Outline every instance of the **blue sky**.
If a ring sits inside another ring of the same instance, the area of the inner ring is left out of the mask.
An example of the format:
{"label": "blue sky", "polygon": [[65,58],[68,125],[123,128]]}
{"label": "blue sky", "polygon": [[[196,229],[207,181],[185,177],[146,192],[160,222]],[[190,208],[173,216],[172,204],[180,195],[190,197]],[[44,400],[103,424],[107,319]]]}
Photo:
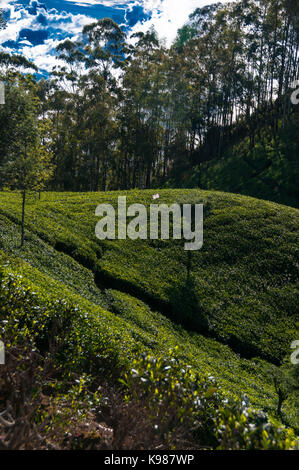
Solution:
{"label": "blue sky", "polygon": [[121,0],[80,0],[76,1],[70,0],[0,0],[0,7],[4,10],[8,25],[7,29],[0,32],[0,48],[5,51],[22,53],[29,59],[34,61],[41,71],[50,71],[57,62],[55,55],[55,47],[67,37],[74,40],[79,39],[83,26],[97,19],[109,17],[125,28],[132,31],[146,31],[153,25],[161,37],[169,44],[174,40],[177,29],[187,21],[189,15],[198,7],[215,2],[207,0],[134,0],[127,1]]}

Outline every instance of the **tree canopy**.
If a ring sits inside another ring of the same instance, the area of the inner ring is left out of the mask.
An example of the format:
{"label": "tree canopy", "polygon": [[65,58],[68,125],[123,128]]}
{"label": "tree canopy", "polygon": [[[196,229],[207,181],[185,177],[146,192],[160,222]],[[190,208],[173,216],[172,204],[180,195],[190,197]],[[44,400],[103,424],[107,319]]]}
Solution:
{"label": "tree canopy", "polygon": [[[293,0],[240,0],[226,4],[217,3],[195,10],[178,34],[174,44],[168,48],[160,42],[154,30],[128,37],[114,21],[108,18],[95,22],[84,27],[81,40],[76,42],[66,40],[57,46],[57,55],[65,64],[55,67],[50,77],[36,83],[35,91],[39,99],[39,117],[48,127],[47,142],[56,168],[50,184],[50,189],[92,191],[112,189],[148,188],[162,186],[199,186],[210,189],[223,189],[272,199],[297,205],[299,198],[295,186],[295,174],[294,135],[298,126],[298,111],[290,99],[293,83],[298,77],[298,31],[297,2]],[[0,64],[7,66],[7,74],[11,73],[11,68],[34,67],[24,59],[0,53]]]}

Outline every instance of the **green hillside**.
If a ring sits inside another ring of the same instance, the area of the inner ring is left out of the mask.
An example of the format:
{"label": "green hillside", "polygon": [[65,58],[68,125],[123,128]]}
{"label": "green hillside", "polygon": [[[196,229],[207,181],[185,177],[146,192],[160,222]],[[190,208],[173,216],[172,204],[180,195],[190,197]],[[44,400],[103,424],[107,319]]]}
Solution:
{"label": "green hillside", "polygon": [[[181,25],[172,44],[164,41],[160,23],[142,32],[131,26],[141,11],[122,5],[129,28],[106,16],[82,21],[73,15],[64,37],[55,28],[48,33],[57,37],[43,59],[39,61],[40,50],[29,58],[27,45],[14,55],[11,40],[0,58],[0,450],[142,450],[159,452],[165,450],[299,450],[299,283],[298,46],[299,30],[297,0],[281,1],[239,0],[197,7]],[[144,240],[116,233],[116,240],[98,240],[95,227],[106,229],[98,214],[111,211],[122,224],[118,207],[120,195],[140,215],[129,227]],[[197,243],[201,234],[196,211],[178,213],[187,204],[204,206],[203,249],[187,251],[177,231],[178,219],[189,224],[182,228],[186,239],[191,230]],[[159,229],[141,235],[147,211],[150,228],[153,201],[165,207],[156,212]],[[18,20],[0,9],[0,28],[10,33]],[[162,210],[174,204],[167,224]],[[174,37],[170,19],[164,33]],[[33,18],[41,4],[27,12]],[[143,27],[152,13],[145,12]],[[170,240],[163,239],[170,227]]]}
{"label": "green hillside", "polygon": [[[273,117],[271,113],[264,113],[260,120],[261,128],[253,143],[250,137],[250,123],[236,124],[230,132],[225,143],[221,158],[211,160],[201,164],[197,168],[199,184],[202,189],[228,191],[276,202],[297,208],[299,207],[298,174],[298,131],[299,115],[296,109],[290,119],[286,124],[279,120],[277,134],[273,137]],[[253,116],[250,121],[255,122],[259,117]]]}
{"label": "green hillside", "polygon": [[[160,203],[204,203],[204,246],[201,251],[193,252],[190,261],[181,243],[176,241],[98,241],[95,236],[95,209],[99,203],[112,203],[116,208],[118,195],[126,195],[128,204],[139,202],[149,206],[152,202],[152,191],[134,191],[122,193],[43,193],[40,201],[34,193],[28,200],[26,223],[26,242],[24,248],[20,249],[20,228],[21,206],[19,194],[7,192],[0,195],[0,245],[3,276],[22,275],[22,285],[30,287],[42,301],[64,300],[86,312],[87,327],[81,353],[85,365],[101,344],[107,361],[116,356],[119,368],[124,369],[137,354],[147,351],[155,355],[164,354],[171,348],[178,347],[178,357],[195,370],[214,377],[225,392],[239,397],[243,394],[248,395],[253,405],[274,414],[277,404],[277,396],[274,389],[273,372],[290,354],[290,345],[298,335],[299,265],[298,234],[299,212],[295,209],[236,195],[195,190],[162,190],[160,194]],[[285,404],[285,412],[292,426],[298,426],[298,417],[291,398]]]}

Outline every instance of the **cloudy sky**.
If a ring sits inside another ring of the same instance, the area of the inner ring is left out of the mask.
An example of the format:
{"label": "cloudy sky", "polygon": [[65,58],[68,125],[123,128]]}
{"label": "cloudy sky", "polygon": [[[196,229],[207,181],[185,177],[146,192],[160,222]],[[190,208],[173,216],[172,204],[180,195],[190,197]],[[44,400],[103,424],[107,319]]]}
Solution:
{"label": "cloudy sky", "polygon": [[119,24],[133,31],[147,31],[153,24],[161,38],[165,38],[169,45],[176,36],[177,29],[183,25],[195,8],[216,2],[208,0],[105,0],[101,1],[95,0],[46,0],[42,1],[28,0],[0,0],[0,6],[4,11],[8,26],[5,30],[0,32],[0,48],[6,51],[22,53],[29,59],[34,60],[41,71],[50,71],[56,62],[54,48],[65,38],[78,39],[84,25],[101,18],[110,17]]}

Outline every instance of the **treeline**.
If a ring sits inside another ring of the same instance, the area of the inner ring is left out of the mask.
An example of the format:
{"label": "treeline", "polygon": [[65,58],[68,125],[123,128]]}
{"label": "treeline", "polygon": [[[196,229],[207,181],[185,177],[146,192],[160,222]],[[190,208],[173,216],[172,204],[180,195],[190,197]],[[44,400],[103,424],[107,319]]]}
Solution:
{"label": "treeline", "polygon": [[[239,145],[240,139],[246,139],[246,159],[258,148],[267,128],[267,139],[278,147],[281,131],[292,118],[296,107],[291,101],[292,86],[298,75],[298,0],[242,0],[224,5],[220,3],[197,9],[191,16],[188,23],[178,33],[175,43],[168,49],[159,40],[154,30],[129,37],[110,19],[101,20],[84,28],[81,41],[76,43],[66,40],[57,47],[59,61],[49,78],[37,81],[30,75],[21,75],[17,70],[16,60],[0,54],[2,77],[7,86],[7,105],[0,108],[0,165],[15,158],[16,153],[26,152],[23,131],[16,133],[16,119],[30,121],[34,115],[43,154],[51,160],[51,176],[47,188],[55,190],[88,191],[115,189],[147,188],[166,185],[200,185],[200,166],[212,160],[216,161],[226,157],[229,148],[234,152],[234,144]],[[28,106],[16,106],[15,99],[21,95]],[[2,171],[2,187],[6,183]],[[31,66],[25,62],[21,66]]]}

